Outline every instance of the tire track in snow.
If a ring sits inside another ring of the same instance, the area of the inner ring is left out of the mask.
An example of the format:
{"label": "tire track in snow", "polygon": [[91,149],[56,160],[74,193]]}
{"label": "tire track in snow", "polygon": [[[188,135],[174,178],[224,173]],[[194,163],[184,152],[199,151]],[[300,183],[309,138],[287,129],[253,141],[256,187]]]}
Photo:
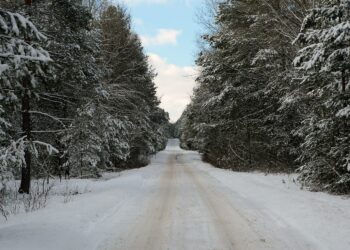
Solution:
{"label": "tire track in snow", "polygon": [[174,165],[175,159],[175,155],[170,155],[168,164],[166,164],[164,171],[155,185],[155,191],[154,193],[147,203],[147,207],[141,216],[140,220],[138,220],[129,232],[128,237],[121,248],[117,249],[140,250],[146,250],[163,249],[164,244],[166,244],[167,234],[169,231],[171,223],[171,212],[175,202],[176,202],[176,170]]}
{"label": "tire track in snow", "polygon": [[184,171],[192,180],[195,184],[200,197],[211,215],[211,219],[219,237],[221,237],[222,244],[218,249],[233,250],[244,250],[269,249],[268,245],[265,243],[265,239],[256,234],[252,234],[252,229],[239,213],[233,209],[223,194],[216,191],[208,180],[204,177],[202,172],[187,165],[184,165]]}
{"label": "tire track in snow", "polygon": [[174,149],[171,148],[162,153],[161,158],[154,162],[152,173],[154,173],[141,192],[134,197],[135,206],[131,206],[126,218],[117,226],[126,227],[114,238],[106,249],[113,250],[246,250],[303,250],[310,249],[306,243],[304,237],[290,227],[282,226],[274,221],[272,216],[264,211],[260,211],[261,207],[255,207],[253,200],[248,200],[231,190],[221,182],[210,175],[207,169],[193,161],[193,152],[184,151],[178,148]]}
{"label": "tire track in snow", "polygon": [[[278,250],[282,249],[295,250],[295,246],[298,246],[297,250],[309,250],[314,249],[308,240],[302,235],[289,225],[282,224],[284,219],[280,218],[281,225],[270,219],[275,215],[268,214],[264,211],[260,211],[258,207],[248,206],[248,211],[244,210],[247,201],[240,197],[235,193],[227,193],[227,188],[205,171],[192,165],[186,165],[186,161],[182,161],[185,166],[185,171],[189,174],[200,190],[202,198],[206,201],[209,210],[210,208],[215,219],[218,230],[221,230],[226,237],[226,241],[230,242],[233,250],[255,250],[259,249]],[[262,225],[265,225],[264,230],[260,230]],[[285,235],[285,239],[280,237]]]}

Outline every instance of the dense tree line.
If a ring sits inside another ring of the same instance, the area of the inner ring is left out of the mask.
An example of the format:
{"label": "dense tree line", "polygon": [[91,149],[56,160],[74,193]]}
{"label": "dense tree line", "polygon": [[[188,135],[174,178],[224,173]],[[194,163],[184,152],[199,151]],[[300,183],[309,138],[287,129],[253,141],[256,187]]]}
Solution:
{"label": "dense tree line", "polygon": [[242,171],[257,170],[272,172],[297,170],[300,174],[299,178],[302,183],[314,190],[324,190],[340,193],[348,193],[350,189],[350,63],[350,0],[321,0],[317,1],[299,0],[224,0],[217,4],[213,27],[202,39],[204,44],[197,60],[200,71],[192,100],[180,119],[182,147],[200,150],[203,154],[204,159],[219,167]]}
{"label": "dense tree line", "polygon": [[22,178],[20,192],[26,193],[30,192],[30,179],[67,175],[75,177],[98,177],[101,171],[110,171],[147,165],[149,155],[164,148],[166,143],[168,120],[168,114],[160,108],[153,79],[156,75],[149,64],[138,36],[132,30],[130,16],[123,7],[112,5],[105,1],[58,0],[12,1],[0,0],[0,204],[6,193],[6,184],[9,180]]}

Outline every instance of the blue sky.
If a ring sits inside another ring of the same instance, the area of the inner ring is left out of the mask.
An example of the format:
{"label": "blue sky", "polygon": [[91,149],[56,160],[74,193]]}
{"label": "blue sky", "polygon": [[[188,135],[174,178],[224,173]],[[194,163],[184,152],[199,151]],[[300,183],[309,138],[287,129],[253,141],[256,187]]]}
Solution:
{"label": "blue sky", "polygon": [[204,0],[119,0],[119,2],[124,2],[132,16],[134,29],[140,36],[146,52],[149,56],[150,63],[155,69],[159,76],[154,80],[158,88],[158,95],[161,100],[161,105],[170,115],[171,121],[176,121],[180,116],[185,106],[189,103],[194,85],[194,79],[197,72],[194,61],[198,50],[196,44],[201,29],[196,17],[199,8],[203,6]]}
{"label": "blue sky", "polygon": [[176,44],[171,43],[157,44],[150,44],[146,46],[145,45],[147,52],[155,53],[167,59],[168,63],[173,63],[179,66],[188,66],[194,64],[195,55],[197,51],[196,46],[196,40],[199,34],[200,27],[196,19],[196,14],[199,7],[203,5],[204,0],[123,0],[131,13],[133,20],[135,31],[141,36],[153,37],[157,35],[160,29],[167,30],[173,30],[180,31],[176,38]]}

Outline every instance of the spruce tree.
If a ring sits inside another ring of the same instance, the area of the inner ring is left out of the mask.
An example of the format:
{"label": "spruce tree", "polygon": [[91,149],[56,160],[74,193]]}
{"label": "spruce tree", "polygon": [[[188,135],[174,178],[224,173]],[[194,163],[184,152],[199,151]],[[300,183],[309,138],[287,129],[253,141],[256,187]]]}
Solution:
{"label": "spruce tree", "polygon": [[302,77],[302,81],[294,91],[308,104],[309,111],[296,133],[300,134],[304,139],[300,159],[302,165],[300,169],[301,174],[300,179],[307,185],[315,189],[322,189],[342,193],[350,191],[350,125],[349,121],[350,113],[350,96],[349,87],[350,65],[350,1],[346,0],[339,1],[324,1],[317,7],[310,10],[303,23],[300,33],[295,42],[302,46],[294,62]]}

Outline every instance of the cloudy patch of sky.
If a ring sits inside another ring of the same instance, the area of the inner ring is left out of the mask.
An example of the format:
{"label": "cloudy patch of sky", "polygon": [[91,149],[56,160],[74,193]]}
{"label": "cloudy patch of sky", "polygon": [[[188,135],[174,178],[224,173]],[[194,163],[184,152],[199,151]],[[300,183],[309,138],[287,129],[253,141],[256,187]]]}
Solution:
{"label": "cloudy patch of sky", "polygon": [[184,109],[189,102],[192,92],[194,85],[194,81],[197,71],[195,67],[191,66],[186,66],[182,67],[171,63],[157,54],[150,53],[149,58],[150,64],[157,70],[158,74],[155,80],[155,83],[158,89],[158,95],[161,101],[161,107],[170,113],[172,121],[176,121],[181,115]]}
{"label": "cloudy patch of sky", "polygon": [[158,90],[158,95],[161,100],[161,105],[169,114],[172,122],[177,120],[186,106],[189,102],[195,82],[196,69],[194,61],[196,57],[197,49],[196,42],[200,33],[200,26],[197,21],[196,16],[198,9],[203,6],[205,0],[118,0],[127,7],[132,16],[134,29],[140,36],[146,52],[149,56],[150,63],[155,69],[158,74],[155,80]]}
{"label": "cloudy patch of sky", "polygon": [[143,44],[145,47],[154,46],[169,45],[167,44],[173,45],[177,45],[177,40],[179,36],[182,32],[181,30],[169,29],[158,29],[157,34],[154,36],[145,35],[141,35],[141,40]]}

